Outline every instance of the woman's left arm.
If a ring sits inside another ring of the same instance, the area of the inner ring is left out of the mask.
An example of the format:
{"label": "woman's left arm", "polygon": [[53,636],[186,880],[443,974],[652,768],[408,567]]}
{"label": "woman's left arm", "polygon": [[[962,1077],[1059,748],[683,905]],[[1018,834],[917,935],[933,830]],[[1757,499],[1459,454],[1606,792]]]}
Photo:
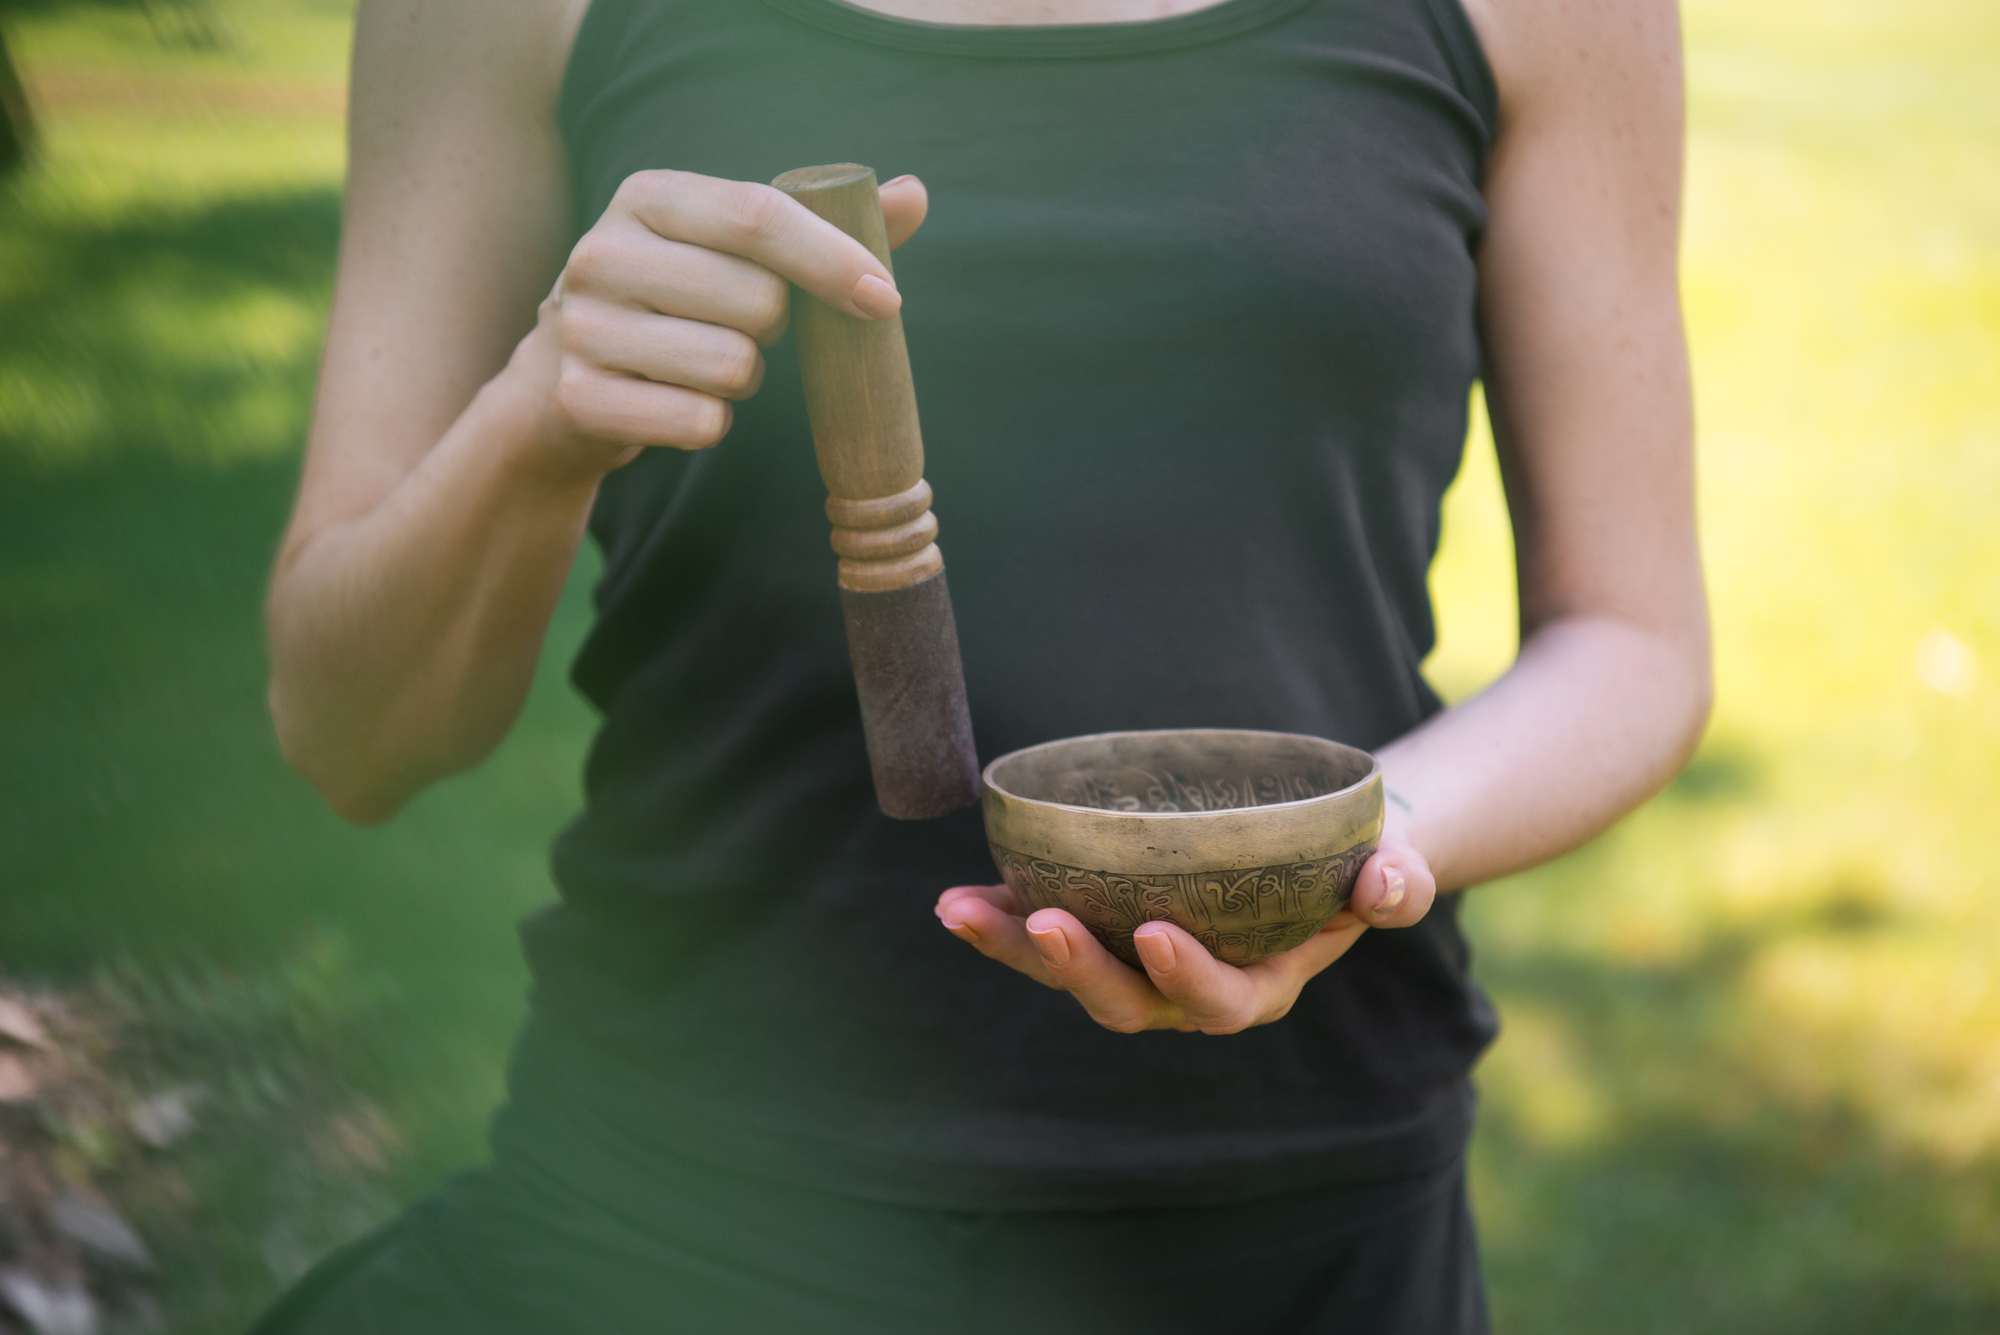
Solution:
{"label": "woman's left arm", "polygon": [[1693,752],[1707,718],[1711,691],[1707,613],[1695,535],[1690,391],[1676,275],[1683,127],[1680,46],[1674,0],[1465,0],[1499,83],[1502,117],[1485,182],[1490,222],[1478,257],[1486,391],[1516,537],[1522,645],[1514,666],[1485,692],[1435,717],[1380,752],[1388,785],[1407,806],[1391,805],[1381,849],[1364,868],[1351,905],[1311,942],[1243,970],[1217,962],[1190,936],[1167,923],[1144,924],[1135,935],[1146,975],[1118,963],[1070,914],[1048,908],[1023,919],[1003,886],[946,890],[936,910],[946,927],[990,956],[1075,996],[1101,1025],[1123,1031],[1163,1027],[1230,1033],[1284,1016],[1306,981],[1340,957],[1368,927],[1407,927],[1427,913],[1435,895],[1538,864],[1582,843],[1659,789]]}
{"label": "woman's left arm", "polygon": [[1456,889],[1537,864],[1578,845],[1655,792],[1680,768],[1701,736],[1710,701],[1708,621],[1695,533],[1691,402],[1676,270],[1682,158],[1682,86],[1677,16],[1672,0],[1467,0],[1501,87],[1502,122],[1485,183],[1490,222],[1479,256],[1486,392],[1516,539],[1522,642],[1516,665],[1485,692],[1431,720],[1381,753],[1388,783],[1414,806],[1405,835],[1427,860],[1441,890]]}

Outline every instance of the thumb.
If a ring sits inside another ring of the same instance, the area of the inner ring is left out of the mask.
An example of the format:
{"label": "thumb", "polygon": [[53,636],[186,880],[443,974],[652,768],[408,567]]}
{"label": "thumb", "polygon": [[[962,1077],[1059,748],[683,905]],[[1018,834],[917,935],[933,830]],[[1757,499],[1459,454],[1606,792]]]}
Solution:
{"label": "thumb", "polygon": [[1381,849],[1364,865],[1355,885],[1350,907],[1362,921],[1372,926],[1388,928],[1409,926],[1421,920],[1432,906],[1436,893],[1435,879],[1422,855],[1407,846],[1389,846]]}
{"label": "thumb", "polygon": [[878,188],[889,247],[893,250],[901,246],[921,225],[927,214],[928,202],[927,189],[915,175],[903,175],[883,184]]}

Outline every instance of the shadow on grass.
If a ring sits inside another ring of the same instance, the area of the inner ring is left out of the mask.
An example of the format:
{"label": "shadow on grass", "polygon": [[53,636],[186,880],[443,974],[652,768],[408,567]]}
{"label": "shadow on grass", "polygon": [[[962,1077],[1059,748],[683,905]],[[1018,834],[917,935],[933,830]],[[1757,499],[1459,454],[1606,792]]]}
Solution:
{"label": "shadow on grass", "polygon": [[1503,1012],[1526,1024],[1525,1056],[1489,1070],[1474,1162],[1498,1327],[1503,1331],[1938,1333],[2000,1331],[2000,1166],[1989,1157],[1949,1163],[1899,1142],[1868,1111],[1796,1074],[1813,1036],[1787,1032],[1745,1002],[1746,973],[1767,948],[1802,937],[1888,931],[1885,919],[1848,912],[1837,890],[1826,905],[1748,932],[1721,933],[1683,964],[1645,968],[1541,950],[1484,958],[1481,971]]}
{"label": "shadow on grass", "polygon": [[[24,314],[52,308],[98,289],[119,287],[129,275],[156,281],[163,272],[224,288],[278,287],[310,296],[323,294],[330,280],[340,224],[341,198],[337,188],[328,187],[287,193],[226,198],[203,208],[111,221],[94,227],[60,226],[37,216],[30,203],[9,200],[0,216],[13,241],[47,247],[34,271],[10,275],[6,301]],[[30,329],[11,325],[10,342]]]}
{"label": "shadow on grass", "polygon": [[[15,258],[0,289],[0,690],[0,800],[14,816],[0,832],[0,849],[18,884],[0,903],[0,930],[14,965],[81,966],[103,949],[174,941],[184,931],[214,945],[278,943],[293,926],[269,921],[282,894],[251,903],[215,902],[242,819],[288,789],[262,709],[261,586],[288,506],[310,398],[316,340],[266,356],[214,356],[241,333],[228,328],[232,311],[264,303],[322,318],[338,225],[338,195],[319,192],[225,201],[206,210],[63,227],[16,198],[0,214],[0,245]],[[273,405],[254,441],[241,440],[247,404]],[[212,436],[235,428],[238,450],[215,451]]]}
{"label": "shadow on grass", "polygon": [[35,471],[146,457],[214,463],[292,457],[305,431],[339,228],[339,195],[332,189],[224,200],[202,209],[123,217],[89,225],[76,223],[25,187],[0,210],[0,467]]}

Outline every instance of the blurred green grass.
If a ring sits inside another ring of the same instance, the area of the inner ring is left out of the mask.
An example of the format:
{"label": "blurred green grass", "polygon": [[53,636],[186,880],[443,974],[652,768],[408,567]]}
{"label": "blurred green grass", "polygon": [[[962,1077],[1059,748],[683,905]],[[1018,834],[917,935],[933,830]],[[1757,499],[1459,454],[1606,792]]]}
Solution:
{"label": "blurred green grass", "polygon": [[[1467,916],[1508,1029],[1484,1068],[1474,1181],[1502,1331],[1984,1331],[2000,1328],[2000,917],[1991,812],[2000,791],[2000,332],[2000,9],[1982,0],[1696,0],[1687,7],[1691,126],[1685,282],[1696,367],[1703,521],[1715,605],[1719,690],[1715,726],[1695,765],[1662,797],[1575,856],[1473,894]],[[397,998],[368,1041],[365,1080],[409,1135],[404,1197],[476,1154],[524,987],[511,922],[546,896],[545,843],[574,806],[589,718],[561,677],[587,616],[578,573],[521,728],[489,765],[428,794],[386,831],[348,831],[279,762],[263,712],[258,596],[296,471],[337,229],[346,5],[333,0],[215,0],[201,41],[128,9],[41,5],[7,30],[43,114],[42,160],[0,203],[0,967],[70,977],[120,953],[259,967],[318,930]],[[1427,669],[1449,696],[1469,694],[1506,664],[1515,631],[1508,538],[1489,441],[1479,430],[1451,498],[1436,578],[1444,636]],[[271,1286],[241,1278],[219,1312],[253,1308]]]}
{"label": "blurred green grass", "polygon": [[[214,2],[199,9],[213,42],[130,9],[46,3],[11,22],[7,34],[41,121],[38,162],[0,196],[0,969],[17,976],[76,979],[125,956],[254,980],[314,941],[337,941],[350,982],[394,999],[373,1011],[351,1073],[390,1112],[408,1146],[390,1185],[405,1200],[480,1153],[527,985],[512,924],[550,896],[546,846],[577,805],[590,716],[562,678],[587,619],[588,569],[579,570],[558,611],[550,656],[515,734],[486,768],[427,793],[390,829],[367,834],[344,827],[281,762],[263,705],[262,587],[296,481],[339,227],[345,63],[351,4]],[[256,1258],[274,1205],[254,1183],[231,1188],[242,1238],[222,1270],[162,1295],[175,1332],[239,1330],[279,1284]]]}

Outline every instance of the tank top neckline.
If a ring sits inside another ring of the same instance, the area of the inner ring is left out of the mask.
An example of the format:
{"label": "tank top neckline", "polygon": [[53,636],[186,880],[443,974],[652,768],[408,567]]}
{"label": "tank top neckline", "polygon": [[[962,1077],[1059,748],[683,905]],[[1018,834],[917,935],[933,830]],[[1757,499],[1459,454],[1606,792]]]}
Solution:
{"label": "tank top neckline", "polygon": [[926,54],[972,57],[1045,59],[1114,57],[1144,54],[1209,43],[1268,26],[1318,1],[1314,0],[1225,0],[1194,11],[1160,19],[1087,24],[997,26],[935,23],[891,16],[840,0],[763,0],[766,4],[788,17],[835,36]]}

